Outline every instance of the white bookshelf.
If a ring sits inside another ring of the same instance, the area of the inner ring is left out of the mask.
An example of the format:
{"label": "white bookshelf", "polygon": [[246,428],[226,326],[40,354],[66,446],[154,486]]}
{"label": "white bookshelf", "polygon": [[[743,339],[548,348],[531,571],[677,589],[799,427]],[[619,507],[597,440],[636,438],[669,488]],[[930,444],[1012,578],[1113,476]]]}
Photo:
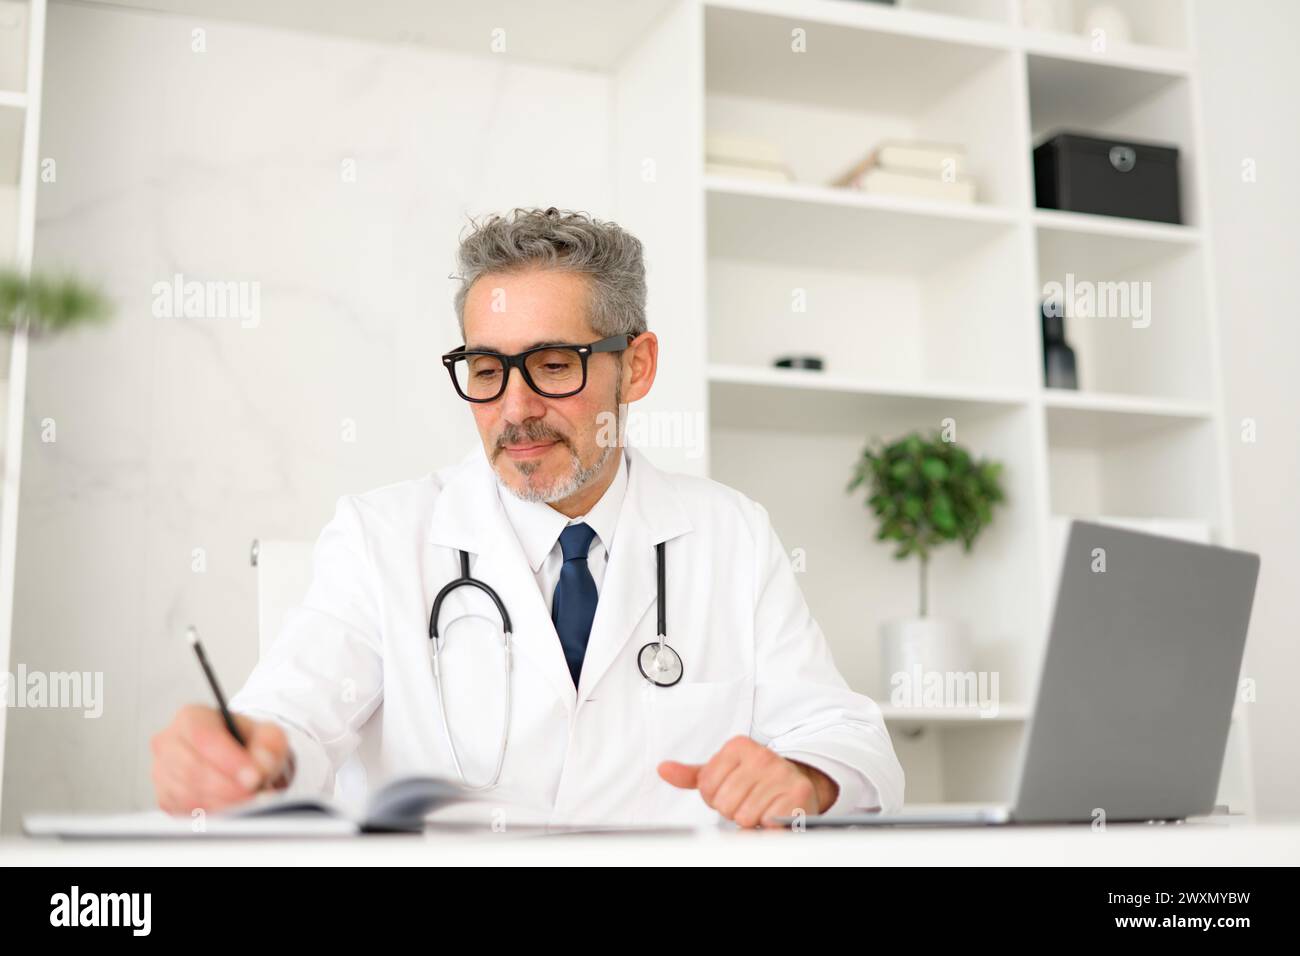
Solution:
{"label": "white bookshelf", "polygon": [[[910,613],[914,576],[874,543],[871,516],[841,490],[865,440],[957,420],[959,442],[1005,462],[1009,502],[970,560],[946,554],[933,567],[934,613],[966,619],[974,630],[979,670],[1000,670],[1002,705],[996,719],[972,711],[883,708],[909,779],[906,798],[917,804],[1009,799],[1056,582],[1056,558],[1067,516],[1121,521],[1228,544],[1231,539],[1218,356],[1190,9],[1180,0],[1120,4],[1135,29],[1130,41],[1100,49],[1067,22],[1045,31],[1021,21],[1022,3],[901,4],[899,9],[829,0],[721,0],[705,3],[706,126],[779,142],[796,181],[776,183],[706,177],[711,474],[766,502],[788,547],[806,549],[805,590],[851,684],[880,693],[876,637],[881,619]],[[1057,128],[1179,144],[1184,226],[1035,209],[1031,148]],[[1069,274],[1095,281],[1149,280],[1156,321],[1140,331],[1127,324],[1068,323],[1082,378],[1078,392],[1043,388],[1036,306],[1043,285]],[[965,143],[980,194],[974,206],[847,193],[824,185],[883,138]],[[1237,710],[1219,800],[1252,810],[1244,742],[1244,714]],[[813,352],[828,360],[824,373],[770,368],[771,360],[786,352]],[[789,35],[803,29],[809,53],[789,55]],[[1074,3],[1077,29],[1090,4]],[[797,288],[806,312],[789,307]]]}
{"label": "white bookshelf", "polygon": [[[882,619],[911,612],[915,573],[875,542],[872,517],[843,491],[857,453],[867,440],[955,419],[962,444],[1004,462],[1009,501],[970,559],[943,554],[933,567],[934,614],[964,618],[974,630],[978,669],[1001,672],[1001,706],[996,719],[968,710],[914,710],[881,704],[908,774],[909,803],[1009,800],[1054,593],[1061,530],[1069,516],[1126,522],[1230,544],[1225,439],[1211,280],[1191,12],[1182,0],[1122,3],[1134,35],[1101,50],[1077,31],[1091,4],[1076,1],[1077,20],[1046,31],[1021,22],[1021,2],[903,3],[896,7],[828,0],[713,0],[703,5],[706,129],[762,137],[779,145],[795,180],[787,183],[705,176],[711,475],[765,501],[788,548],[806,553],[804,589],[851,684],[881,696],[877,634]],[[1035,209],[1030,151],[1058,128],[1178,144],[1181,156],[1183,226]],[[1149,281],[1155,321],[1143,329],[1105,320],[1067,323],[1082,375],[1079,392],[1043,388],[1037,310],[1042,285],[1070,274],[1095,281]],[[881,140],[897,138],[964,143],[979,193],[973,205],[872,196],[825,185]],[[1241,708],[1237,708],[1220,798],[1235,808],[1252,809]],[[824,372],[772,369],[773,358],[794,351],[824,356]],[[805,30],[807,53],[789,52],[794,29]]]}
{"label": "white bookshelf", "polygon": [[[614,209],[599,211],[637,233],[647,250],[651,327],[660,335],[663,360],[655,390],[638,411],[703,414],[708,427],[706,456],[652,448],[661,465],[707,473],[765,503],[787,548],[804,550],[803,588],[850,685],[880,698],[878,634],[880,621],[914,611],[915,572],[875,542],[872,516],[843,490],[865,441],[955,419],[960,443],[1004,463],[1008,502],[971,557],[941,552],[932,566],[932,613],[965,618],[973,629],[979,669],[1001,674],[999,715],[883,708],[908,775],[907,799],[914,803],[1008,800],[1032,702],[1054,587],[1057,536],[1066,516],[1161,523],[1223,544],[1232,540],[1193,25],[1188,0],[1115,0],[1133,24],[1133,37],[1100,50],[1078,28],[1094,2],[1073,0],[1076,18],[1041,30],[1022,19],[1022,0],[901,0],[897,6],[842,0],[556,0],[544,6],[493,0],[468,5],[407,0],[371,7],[284,0],[114,0],[116,5],[437,48],[607,75]],[[1185,225],[1177,226],[1035,209],[1030,151],[1046,133],[1061,127],[1180,146]],[[1084,382],[1078,393],[1043,388],[1038,309],[1042,283],[1071,271],[1094,280],[1149,280],[1162,317],[1139,337],[1122,328],[1069,325]],[[838,190],[827,184],[884,138],[963,143],[978,190],[975,204],[892,198]],[[714,130],[762,136],[781,147],[795,179],[787,184],[705,174],[704,133]],[[1235,717],[1220,797],[1237,809],[1252,810],[1243,714]],[[829,364],[822,373],[773,369],[774,357],[794,351],[821,354]],[[808,53],[790,52],[794,29],[806,31]],[[504,29],[509,53],[488,51],[496,29]]]}
{"label": "white bookshelf", "polygon": [[[38,165],[37,156],[45,0],[0,0],[0,265],[29,271],[32,262]],[[26,384],[27,336],[21,331],[12,337],[0,336],[0,439],[0,455],[3,459],[3,485],[0,489],[0,666],[0,672],[10,673],[19,490]],[[0,781],[3,777],[7,707],[0,705]]]}

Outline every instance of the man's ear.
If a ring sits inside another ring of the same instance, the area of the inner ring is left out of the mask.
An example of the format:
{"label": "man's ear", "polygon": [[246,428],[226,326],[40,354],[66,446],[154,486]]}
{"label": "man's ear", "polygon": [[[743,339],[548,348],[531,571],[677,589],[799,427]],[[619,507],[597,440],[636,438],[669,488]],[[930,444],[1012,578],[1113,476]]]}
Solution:
{"label": "man's ear", "polygon": [[623,365],[624,385],[622,402],[629,404],[642,398],[649,392],[656,376],[658,347],[657,336],[651,332],[645,332],[635,338],[623,355]]}

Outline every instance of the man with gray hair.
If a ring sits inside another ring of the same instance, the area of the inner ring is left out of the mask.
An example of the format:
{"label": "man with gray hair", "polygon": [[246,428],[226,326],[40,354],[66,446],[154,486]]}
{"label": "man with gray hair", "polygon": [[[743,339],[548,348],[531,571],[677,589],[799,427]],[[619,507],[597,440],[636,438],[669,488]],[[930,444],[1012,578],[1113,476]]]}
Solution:
{"label": "man with gray hair", "polygon": [[492,808],[547,823],[695,823],[728,820],[742,826],[776,825],[779,817],[898,809],[904,780],[878,705],[847,687],[799,589],[788,557],[762,505],[712,480],[662,471],[622,440],[625,406],[646,397],[656,378],[659,340],[647,327],[642,243],[618,225],[550,207],[487,217],[461,242],[455,307],[464,344],[441,357],[452,389],[468,406],[481,439],[462,461],[430,475],[339,499],[336,515],[318,539],[309,594],[231,704],[249,747],[239,747],[212,708],[188,706],[154,740],[154,778],[160,806],[175,813],[233,805],[266,788],[321,792],[335,786],[348,766],[361,766],[368,782],[409,775],[444,776],[493,795]]}

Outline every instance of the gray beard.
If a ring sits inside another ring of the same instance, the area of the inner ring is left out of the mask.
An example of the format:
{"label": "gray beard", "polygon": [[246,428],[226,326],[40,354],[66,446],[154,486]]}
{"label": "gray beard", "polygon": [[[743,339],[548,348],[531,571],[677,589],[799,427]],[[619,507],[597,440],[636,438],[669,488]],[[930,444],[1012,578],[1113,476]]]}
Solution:
{"label": "gray beard", "polygon": [[607,462],[611,454],[618,449],[612,445],[608,445],[595,463],[587,468],[583,468],[579,456],[571,450],[573,469],[566,480],[556,482],[549,489],[539,490],[528,486],[521,491],[516,489],[496,475],[498,484],[522,501],[549,504],[563,500],[575,494],[598,475]]}
{"label": "gray beard", "polygon": [[[550,504],[563,500],[575,494],[597,476],[615,450],[620,450],[623,443],[623,423],[621,397],[621,379],[615,386],[615,412],[618,429],[617,445],[605,445],[602,455],[590,468],[583,468],[578,454],[571,447],[572,472],[567,480],[555,483],[547,491],[538,491],[528,487],[520,492],[504,481],[494,468],[493,471],[498,484],[517,498],[526,502]],[[527,479],[530,473],[521,472]]]}

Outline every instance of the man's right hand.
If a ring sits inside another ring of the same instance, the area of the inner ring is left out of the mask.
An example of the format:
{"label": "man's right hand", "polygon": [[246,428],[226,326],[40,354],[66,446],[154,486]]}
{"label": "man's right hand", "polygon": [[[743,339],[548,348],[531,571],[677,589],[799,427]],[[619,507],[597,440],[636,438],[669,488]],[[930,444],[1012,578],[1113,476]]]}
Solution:
{"label": "man's right hand", "polygon": [[152,777],[159,807],[171,814],[186,814],[197,808],[214,811],[245,801],[263,789],[283,789],[292,777],[292,758],[283,728],[272,722],[259,722],[237,714],[231,715],[248,746],[246,751],[231,735],[218,708],[190,705],[181,709],[170,724],[151,739],[153,759]]}

